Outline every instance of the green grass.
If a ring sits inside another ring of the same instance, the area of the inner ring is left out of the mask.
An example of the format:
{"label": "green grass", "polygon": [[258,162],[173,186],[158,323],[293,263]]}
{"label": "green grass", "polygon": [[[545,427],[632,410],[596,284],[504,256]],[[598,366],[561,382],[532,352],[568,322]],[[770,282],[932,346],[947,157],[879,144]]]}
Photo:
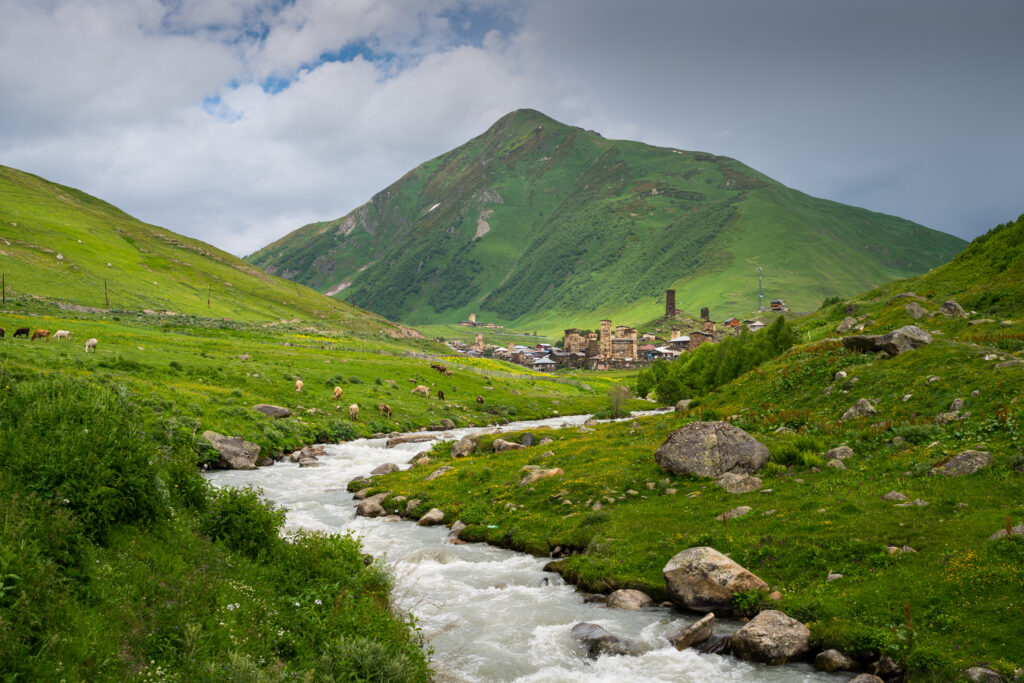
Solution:
{"label": "green grass", "polygon": [[[866,663],[887,653],[906,666],[912,680],[952,680],[965,667],[982,664],[1009,675],[1024,664],[1019,644],[1024,641],[1024,538],[988,542],[993,532],[1024,520],[1024,366],[995,367],[1002,359],[1024,359],[1023,218],[983,236],[951,263],[916,279],[891,283],[851,301],[833,304],[794,322],[802,344],[697,398],[688,416],[676,414],[596,427],[594,434],[565,429],[542,433],[553,443],[491,456],[486,437],[472,457],[451,462],[445,444],[434,448],[430,465],[388,475],[374,487],[421,500],[422,511],[435,506],[471,525],[459,535],[546,556],[556,547],[577,552],[553,566],[582,588],[604,592],[631,586],[664,598],[663,567],[674,554],[691,546],[712,545],[755,573],[784,595],[779,604],[757,595],[741,596],[737,605],[750,613],[773,606],[809,624],[816,648],[837,647]],[[726,418],[768,446],[772,458],[760,474],[770,492],[729,495],[707,480],[668,475],[659,469],[652,455],[672,430],[691,420]],[[830,337],[851,304],[870,332],[880,333],[913,322],[894,293],[916,291],[929,311],[951,297],[996,322],[980,324],[939,316],[915,322],[934,334],[932,344],[893,358],[854,353]],[[974,474],[955,478],[931,474],[931,470],[967,448],[992,452],[993,464]],[[562,468],[566,474],[519,487],[524,465]],[[879,414],[862,420],[841,421],[842,413],[859,398],[871,398]],[[824,466],[826,450],[843,444],[854,449],[843,472]],[[967,418],[941,426],[934,421],[956,397],[964,399]],[[880,497],[893,489],[929,505],[901,509]],[[722,525],[714,517],[740,504],[752,506],[752,513]],[[424,478],[442,464],[455,469],[428,483]],[[890,554],[886,547],[907,545],[917,552]],[[841,580],[825,583],[829,572],[844,574]]]}
{"label": "green grass", "polygon": [[[895,278],[920,273],[947,260],[963,247],[963,241],[901,219],[810,197],[785,187],[731,158],[612,140],[559,123],[535,111],[522,110],[502,118],[484,134],[412,171],[345,218],[306,226],[247,257],[254,264],[324,291],[342,281],[352,283],[339,296],[396,320],[418,325],[439,325],[465,319],[468,312],[510,328],[556,336],[567,327],[594,328],[602,317],[634,326],[663,313],[663,290],[676,288],[678,307],[693,312],[710,305],[716,318],[747,315],[756,306],[756,265],[764,266],[767,297],[783,297],[793,310],[813,311],[827,295],[847,295]],[[477,239],[478,219],[488,211],[489,232]]]}
{"label": "green grass", "polygon": [[391,578],[380,565],[366,565],[359,543],[353,537],[303,533],[286,540],[278,536],[285,516],[253,491],[211,490],[197,472],[194,452],[163,432],[142,399],[120,385],[60,374],[23,375],[0,366],[0,678],[6,681],[35,680],[341,680],[427,681],[430,672],[415,628],[390,610]]}

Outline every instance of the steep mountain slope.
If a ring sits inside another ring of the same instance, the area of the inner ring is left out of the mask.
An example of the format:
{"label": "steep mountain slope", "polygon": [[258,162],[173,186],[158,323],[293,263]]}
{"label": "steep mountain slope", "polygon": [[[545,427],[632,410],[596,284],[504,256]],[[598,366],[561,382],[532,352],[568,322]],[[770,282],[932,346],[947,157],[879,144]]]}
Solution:
{"label": "steep mountain slope", "polygon": [[113,309],[153,309],[175,313],[258,321],[285,319],[317,320],[373,333],[383,328],[399,334],[393,325],[380,317],[279,278],[272,277],[237,258],[207,244],[139,221],[113,206],[87,194],[8,167],[0,166],[0,269],[4,273],[8,302],[17,296],[29,296],[104,309],[107,296]]}
{"label": "steep mountain slope", "polygon": [[560,124],[536,111],[520,110],[503,117],[482,135],[448,153],[423,164],[343,218],[305,226],[247,258],[252,264],[408,323],[451,322],[477,311],[481,318],[552,331],[576,324],[592,328],[604,314],[622,322],[648,320],[660,314],[664,289],[676,288],[678,307],[693,310],[708,304],[719,315],[746,313],[756,306],[756,265],[765,266],[768,298],[782,297],[796,310],[812,310],[825,296],[852,293],[894,278],[917,274],[948,260],[963,247],[963,241],[905,220],[810,197],[783,186],[735,160],[706,154],[605,139],[596,133]]}

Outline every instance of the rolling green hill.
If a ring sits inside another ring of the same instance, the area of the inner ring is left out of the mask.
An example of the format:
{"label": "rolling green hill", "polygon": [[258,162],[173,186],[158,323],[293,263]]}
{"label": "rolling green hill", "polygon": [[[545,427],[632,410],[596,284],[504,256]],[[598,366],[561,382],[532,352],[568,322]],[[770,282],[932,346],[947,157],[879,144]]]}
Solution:
{"label": "rolling green hill", "polygon": [[139,221],[113,206],[87,194],[8,167],[0,166],[0,271],[4,276],[8,302],[21,296],[101,309],[108,307],[121,310],[144,310],[250,321],[313,321],[354,331],[375,333],[382,329],[395,336],[414,334],[375,315],[301,286],[264,273],[241,260],[210,245]]}
{"label": "rolling green hill", "polygon": [[521,110],[506,115],[481,136],[418,167],[344,218],[305,226],[246,258],[261,268],[409,324],[456,322],[474,311],[483,320],[554,334],[569,326],[594,327],[601,316],[637,324],[662,314],[664,289],[677,289],[677,307],[692,311],[710,305],[716,317],[746,314],[756,306],[756,266],[764,266],[767,297],[783,297],[793,310],[813,310],[829,295],[847,296],[892,279],[921,273],[952,258],[964,241],[902,219],[815,198],[786,187],[735,160],[709,154],[605,139],[596,133],[561,124],[533,110]]}

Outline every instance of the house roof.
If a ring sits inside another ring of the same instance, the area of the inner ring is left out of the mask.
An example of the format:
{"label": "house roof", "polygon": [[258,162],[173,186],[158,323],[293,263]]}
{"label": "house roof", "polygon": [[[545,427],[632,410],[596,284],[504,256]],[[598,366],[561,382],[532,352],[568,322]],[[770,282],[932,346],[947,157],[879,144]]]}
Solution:
{"label": "house roof", "polygon": [[683,335],[678,337],[670,339],[669,341],[670,343],[679,342],[686,342],[690,341],[690,337],[685,335]]}
{"label": "house roof", "polygon": [[648,344],[650,345],[644,345],[639,347],[638,350],[641,351],[654,351],[656,347],[652,344]]}
{"label": "house roof", "polygon": [[545,357],[539,359],[534,362],[534,365],[552,365],[557,364],[549,358]]}

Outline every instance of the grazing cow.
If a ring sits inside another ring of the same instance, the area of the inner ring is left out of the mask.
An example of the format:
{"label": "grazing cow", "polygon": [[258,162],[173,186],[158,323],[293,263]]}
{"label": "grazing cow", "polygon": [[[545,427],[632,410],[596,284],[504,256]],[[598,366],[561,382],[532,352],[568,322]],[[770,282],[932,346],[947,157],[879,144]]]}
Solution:
{"label": "grazing cow", "polygon": [[387,404],[382,402],[379,406],[379,413],[386,416],[387,418],[391,418],[392,414],[392,408]]}
{"label": "grazing cow", "polygon": [[429,390],[426,386],[422,385],[418,385],[410,392],[414,394],[419,393],[425,397],[429,397]]}
{"label": "grazing cow", "polygon": [[87,354],[90,350],[95,351],[98,343],[98,340],[95,338],[91,338],[85,342],[85,351]]}
{"label": "grazing cow", "polygon": [[359,406],[356,404],[351,404],[349,407],[349,411],[350,419],[354,420],[358,420],[359,414]]}
{"label": "grazing cow", "polygon": [[443,374],[448,377],[450,377],[454,375],[455,374],[451,371],[446,369]]}
{"label": "grazing cow", "polygon": [[3,338],[6,332],[6,330],[2,327],[0,327],[0,338]]}
{"label": "grazing cow", "polygon": [[295,381],[296,392],[298,393],[302,391],[304,385],[303,380],[299,379]]}
{"label": "grazing cow", "polygon": [[38,329],[32,334],[31,341],[34,341],[41,338],[49,341],[50,331],[46,329]]}
{"label": "grazing cow", "polygon": [[445,396],[443,390],[438,389],[437,394],[437,398],[440,400],[444,400]]}
{"label": "grazing cow", "polygon": [[476,402],[479,404],[483,404],[484,402],[484,400],[482,396],[481,395],[477,395],[476,398]]}
{"label": "grazing cow", "polygon": [[62,339],[70,340],[70,331],[64,330],[58,330],[50,337],[55,340]]}
{"label": "grazing cow", "polygon": [[333,393],[333,400],[337,401],[342,397],[343,391],[341,387],[335,385]]}
{"label": "grazing cow", "polygon": [[26,327],[22,327],[17,329],[14,334],[14,338],[21,337],[29,338],[30,329]]}

